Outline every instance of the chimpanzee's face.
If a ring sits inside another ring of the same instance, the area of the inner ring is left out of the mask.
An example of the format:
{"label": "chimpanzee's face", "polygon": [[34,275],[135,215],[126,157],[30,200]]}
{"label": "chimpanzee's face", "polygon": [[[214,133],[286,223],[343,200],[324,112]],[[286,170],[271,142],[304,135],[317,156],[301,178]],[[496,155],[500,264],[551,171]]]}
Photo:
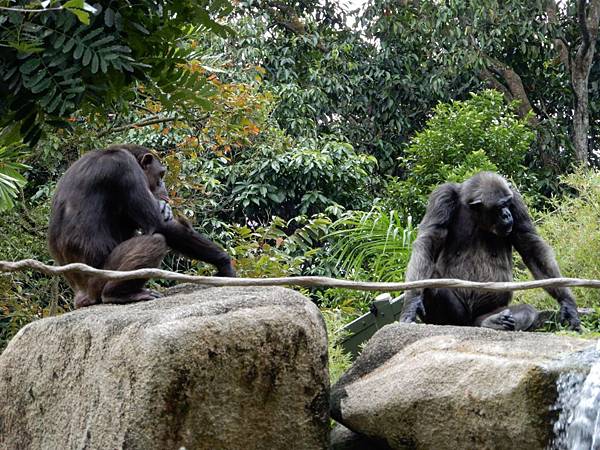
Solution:
{"label": "chimpanzee's face", "polygon": [[164,176],[166,172],[166,168],[162,164],[159,159],[150,153],[146,153],[141,160],[141,165],[147,178],[149,187],[153,195],[160,200],[169,201],[169,197],[164,182]]}
{"label": "chimpanzee's face", "polygon": [[506,237],[512,232],[513,224],[513,217],[510,209],[512,201],[512,195],[507,195],[503,197],[490,202],[479,201],[479,200],[469,203],[469,207],[472,213],[474,220],[480,228],[501,237]]}

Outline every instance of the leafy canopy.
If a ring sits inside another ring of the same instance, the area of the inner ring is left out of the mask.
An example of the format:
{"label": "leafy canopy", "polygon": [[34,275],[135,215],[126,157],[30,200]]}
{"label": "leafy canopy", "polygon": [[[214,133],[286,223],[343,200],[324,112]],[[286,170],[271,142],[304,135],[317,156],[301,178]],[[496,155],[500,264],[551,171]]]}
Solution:
{"label": "leafy canopy", "polygon": [[469,100],[438,104],[423,130],[416,133],[406,148],[404,156],[401,160],[401,165],[406,176],[405,180],[394,187],[404,210],[419,216],[423,211],[428,196],[436,186],[448,181],[461,182],[478,172],[484,170],[496,171],[525,187],[530,186],[533,181],[524,164],[525,156],[535,137],[525,118],[521,119],[516,115],[514,103],[507,105],[499,91],[487,90],[476,94],[472,94]]}
{"label": "leafy canopy", "polygon": [[183,0],[164,2],[143,0],[132,7],[129,2],[106,0],[96,3],[89,15],[84,10],[86,4],[79,0],[70,0],[60,8],[54,7],[38,13],[23,12],[19,10],[4,11],[0,18],[0,80],[5,87],[0,90],[0,126],[18,122],[25,142],[36,143],[41,135],[40,123],[46,122],[56,125],[69,126],[64,120],[82,107],[91,106],[101,110],[109,103],[120,103],[123,108],[128,100],[134,100],[131,87],[143,83],[146,96],[157,97],[165,105],[173,106],[177,102],[188,102],[200,107],[210,106],[206,99],[211,89],[203,72],[191,71],[185,64],[195,49],[181,44],[202,29],[223,33],[228,29],[218,24],[212,17],[229,11],[229,4],[223,0],[198,2]]}

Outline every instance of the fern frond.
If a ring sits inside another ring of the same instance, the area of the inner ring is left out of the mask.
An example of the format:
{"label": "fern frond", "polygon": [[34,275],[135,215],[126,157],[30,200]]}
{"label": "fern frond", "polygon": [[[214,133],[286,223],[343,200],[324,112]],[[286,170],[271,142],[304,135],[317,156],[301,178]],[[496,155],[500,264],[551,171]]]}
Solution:
{"label": "fern frond", "polygon": [[404,271],[410,255],[412,237],[414,232],[410,218],[406,220],[396,211],[385,211],[375,206],[370,212],[354,211],[334,223],[333,227],[334,231],[327,236],[334,240],[333,251],[333,256],[342,271],[353,277],[367,276],[367,278],[383,281],[400,280],[404,278]]}

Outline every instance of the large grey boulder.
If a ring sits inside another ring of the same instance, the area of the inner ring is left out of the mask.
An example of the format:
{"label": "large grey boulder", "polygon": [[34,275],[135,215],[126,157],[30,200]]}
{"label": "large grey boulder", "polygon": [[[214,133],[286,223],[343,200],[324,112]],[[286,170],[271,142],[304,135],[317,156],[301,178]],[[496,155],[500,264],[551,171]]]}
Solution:
{"label": "large grey boulder", "polygon": [[166,449],[211,450],[318,449],[327,447],[328,429],[328,382],[326,332],[322,318],[314,304],[295,291],[281,288],[213,288],[130,305],[102,305],[86,308],[58,317],[36,321],[21,330],[0,356],[0,449]]}
{"label": "large grey boulder", "polygon": [[550,442],[556,411],[551,411],[557,395],[555,380],[565,370],[586,370],[571,364],[572,359],[562,357],[595,344],[588,340],[538,333],[501,332],[479,328],[418,325],[396,323],[383,328],[373,337],[354,364],[332,389],[332,417],[353,431],[374,439],[383,439],[392,449],[542,449]]}

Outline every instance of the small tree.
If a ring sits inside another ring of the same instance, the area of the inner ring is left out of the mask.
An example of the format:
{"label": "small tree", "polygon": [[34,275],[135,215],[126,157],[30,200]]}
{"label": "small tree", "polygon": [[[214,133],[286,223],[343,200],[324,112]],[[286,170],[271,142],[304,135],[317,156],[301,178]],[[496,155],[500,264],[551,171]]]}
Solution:
{"label": "small tree", "polygon": [[411,139],[402,159],[405,180],[393,185],[391,190],[404,210],[419,218],[423,212],[428,196],[436,186],[448,181],[461,182],[479,171],[486,170],[496,171],[525,187],[532,185],[532,176],[528,174],[524,162],[526,154],[534,139],[535,135],[528,125],[527,118],[518,118],[516,110],[518,105],[505,103],[502,94],[493,90],[486,90],[472,96],[470,100],[439,104],[435,109],[433,117],[427,121],[425,128]]}

